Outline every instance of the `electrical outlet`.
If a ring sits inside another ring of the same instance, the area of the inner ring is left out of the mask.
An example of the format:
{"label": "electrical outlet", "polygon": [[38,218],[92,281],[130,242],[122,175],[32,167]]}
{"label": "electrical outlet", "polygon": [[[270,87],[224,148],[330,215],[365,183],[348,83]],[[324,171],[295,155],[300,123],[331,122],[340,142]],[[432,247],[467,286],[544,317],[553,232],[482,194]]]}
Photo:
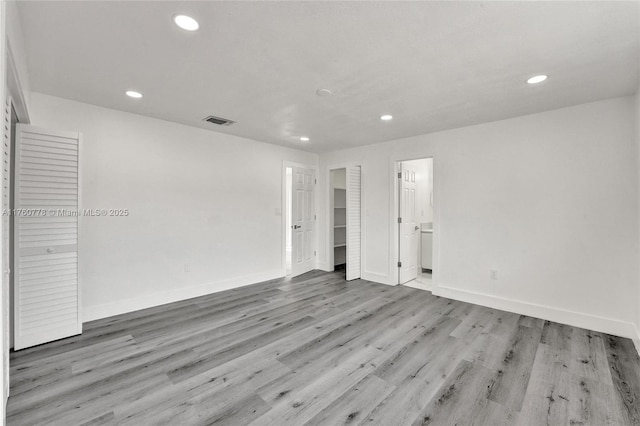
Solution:
{"label": "electrical outlet", "polygon": [[184,264],[184,272],[190,272],[190,265],[188,264]]}
{"label": "electrical outlet", "polygon": [[493,270],[489,270],[489,273],[490,279],[495,280],[499,279],[498,278],[498,272],[499,271],[491,269]]}

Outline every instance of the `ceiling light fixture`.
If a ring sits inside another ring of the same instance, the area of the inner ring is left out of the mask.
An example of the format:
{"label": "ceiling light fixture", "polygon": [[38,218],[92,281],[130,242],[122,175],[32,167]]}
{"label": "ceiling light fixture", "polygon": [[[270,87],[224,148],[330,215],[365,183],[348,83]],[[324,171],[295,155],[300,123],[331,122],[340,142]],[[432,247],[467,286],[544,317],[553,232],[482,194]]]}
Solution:
{"label": "ceiling light fixture", "polygon": [[332,91],[329,89],[325,88],[321,88],[321,89],[316,90],[316,95],[320,97],[326,97],[332,95]]}
{"label": "ceiling light fixture", "polygon": [[389,121],[393,119],[392,115],[383,115],[379,118],[384,121]]}
{"label": "ceiling light fixture", "polygon": [[193,18],[186,15],[175,15],[173,19],[176,25],[185,30],[190,31],[195,31],[199,29],[199,25],[197,21]]}
{"label": "ceiling light fixture", "polygon": [[131,90],[129,90],[125,92],[126,95],[132,98],[134,98],[138,99],[143,97],[143,95],[139,92]]}
{"label": "ceiling light fixture", "polygon": [[309,137],[303,136],[304,137],[300,137],[300,141],[304,142],[308,142],[310,139]]}
{"label": "ceiling light fixture", "polygon": [[528,84],[535,84],[540,83],[546,80],[547,79],[547,75],[539,75],[529,78],[527,81]]}

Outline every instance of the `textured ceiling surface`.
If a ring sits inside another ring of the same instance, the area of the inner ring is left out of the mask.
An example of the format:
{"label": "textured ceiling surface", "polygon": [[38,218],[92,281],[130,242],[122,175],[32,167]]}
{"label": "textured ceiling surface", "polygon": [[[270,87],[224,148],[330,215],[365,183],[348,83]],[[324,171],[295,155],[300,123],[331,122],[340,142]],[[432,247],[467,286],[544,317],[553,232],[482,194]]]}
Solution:
{"label": "textured ceiling surface", "polygon": [[[176,1],[150,2],[79,2],[21,2],[20,7],[32,90],[57,96],[318,153],[517,116],[606,98],[633,94],[638,87],[640,39],[638,2],[199,2]],[[185,13],[199,20],[200,30],[192,33],[177,28],[171,20],[174,14]],[[217,127],[201,120],[211,114],[238,122],[230,127]],[[526,85],[526,78],[540,73],[548,74],[550,79],[539,85]],[[123,95],[128,88],[142,92],[145,97],[137,101]],[[318,88],[329,88],[334,94],[323,98],[315,95]],[[381,122],[381,114],[393,114],[393,121]],[[309,136],[310,142],[299,142],[300,136]]]}

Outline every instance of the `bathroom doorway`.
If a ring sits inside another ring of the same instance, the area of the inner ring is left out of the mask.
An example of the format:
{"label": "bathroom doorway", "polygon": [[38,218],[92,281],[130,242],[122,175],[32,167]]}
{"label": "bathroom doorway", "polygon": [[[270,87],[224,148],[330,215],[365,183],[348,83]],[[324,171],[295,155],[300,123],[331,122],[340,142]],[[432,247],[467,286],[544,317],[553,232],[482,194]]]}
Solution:
{"label": "bathroom doorway", "polygon": [[428,290],[432,289],[433,259],[434,200],[433,195],[433,158],[422,158],[413,160],[399,161],[396,168],[398,201],[397,205],[398,263],[398,283],[404,285]]}

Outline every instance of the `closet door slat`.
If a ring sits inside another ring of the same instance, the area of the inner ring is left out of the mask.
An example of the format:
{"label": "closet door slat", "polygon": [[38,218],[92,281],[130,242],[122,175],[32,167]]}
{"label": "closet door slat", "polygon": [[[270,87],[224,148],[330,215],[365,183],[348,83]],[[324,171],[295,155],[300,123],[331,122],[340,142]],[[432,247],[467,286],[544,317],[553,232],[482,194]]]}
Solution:
{"label": "closet door slat", "polygon": [[[80,177],[79,172],[80,135],[76,133],[58,132],[18,124],[16,143],[16,150],[14,238],[14,317],[15,339],[14,346],[17,350],[81,333],[82,329],[78,275],[78,245]],[[60,212],[77,213],[67,215]]]}
{"label": "closet door slat", "polygon": [[346,182],[347,186],[346,197],[347,208],[346,229],[347,253],[346,279],[351,280],[361,278],[361,166],[351,166],[346,169]]}

